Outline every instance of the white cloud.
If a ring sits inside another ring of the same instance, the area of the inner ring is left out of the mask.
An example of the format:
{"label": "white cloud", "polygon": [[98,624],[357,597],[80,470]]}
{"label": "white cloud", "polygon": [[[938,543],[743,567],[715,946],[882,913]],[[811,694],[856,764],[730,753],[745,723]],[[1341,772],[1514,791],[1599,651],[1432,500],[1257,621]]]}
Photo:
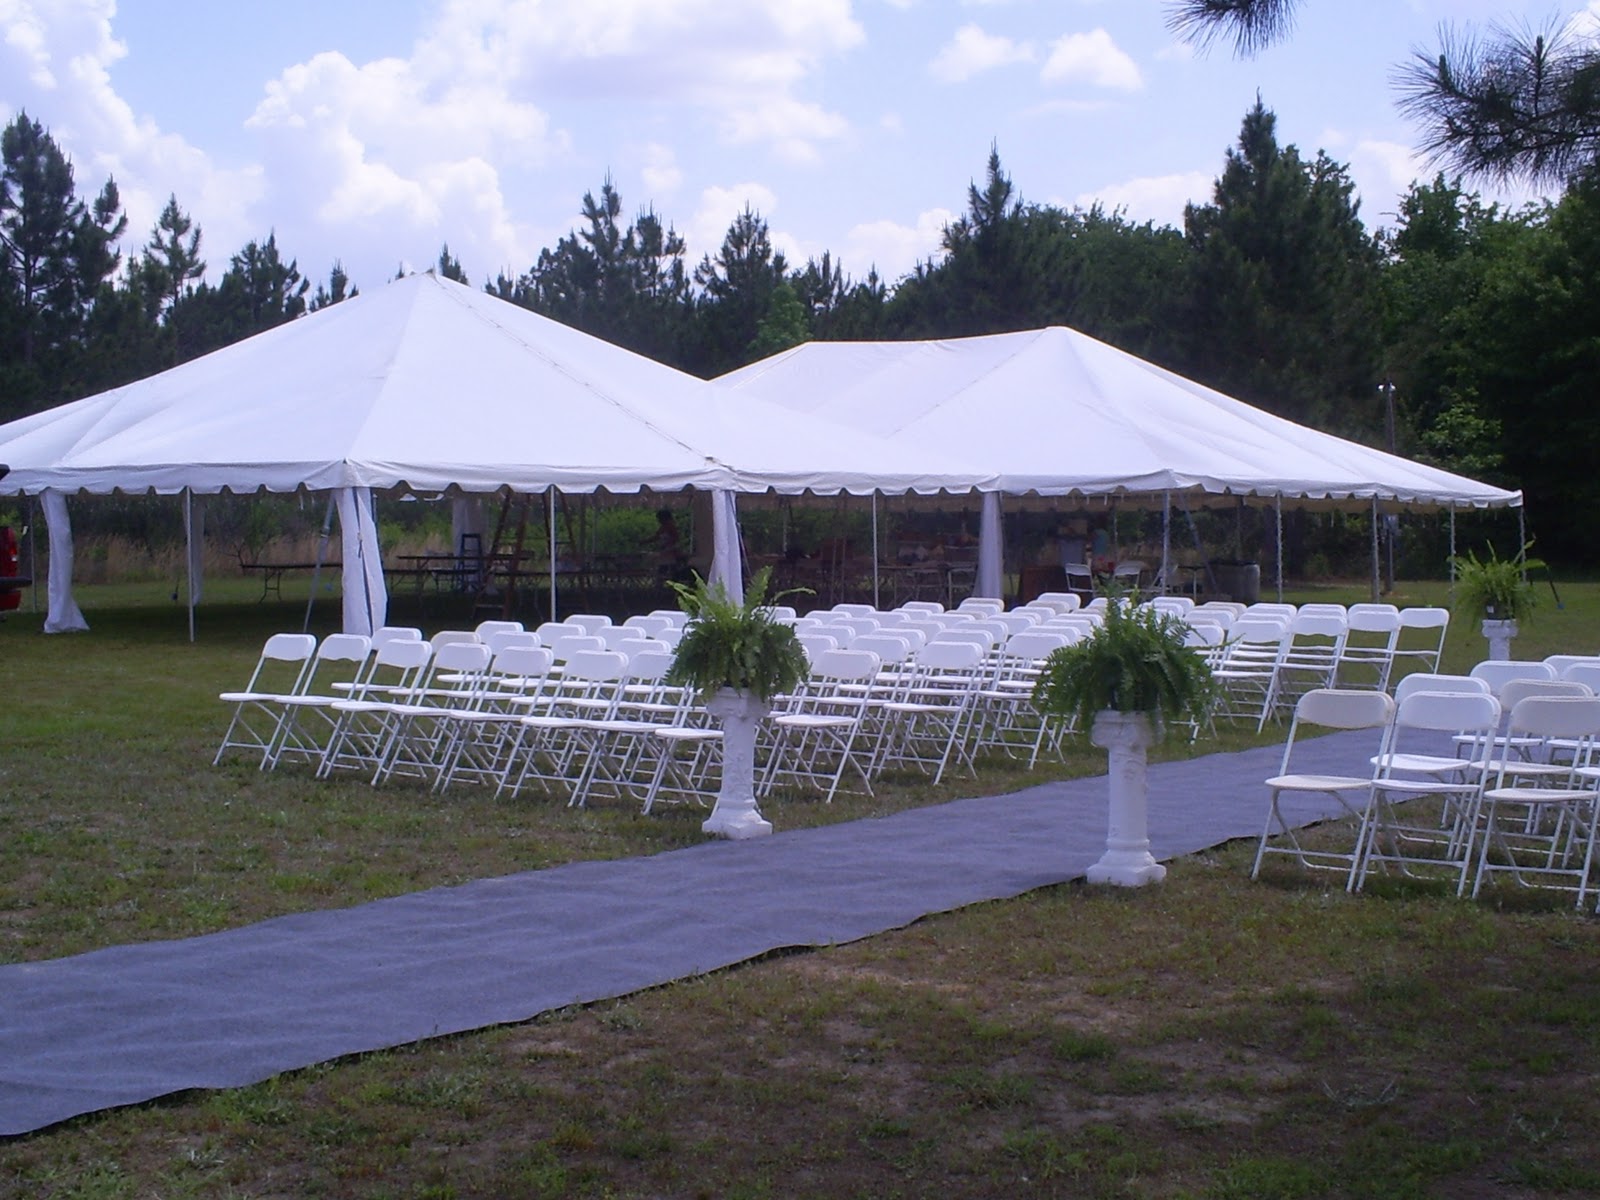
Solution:
{"label": "white cloud", "polygon": [[1135,61],[1117,46],[1106,29],[1098,28],[1088,33],[1076,33],[1063,36],[1052,43],[1050,55],[1041,71],[1041,79],[1047,83],[1086,83],[1094,86],[1127,91],[1138,91],[1143,85],[1142,76]]}
{"label": "white cloud", "polygon": [[746,182],[725,186],[710,186],[702,192],[697,209],[682,232],[687,246],[686,260],[693,266],[705,255],[715,256],[733,222],[747,207],[769,222],[778,205],[778,198],[771,189],[761,183]]}
{"label": "white cloud", "polygon": [[1095,191],[1081,194],[1075,200],[1076,205],[1086,208],[1097,202],[1109,211],[1122,210],[1130,220],[1138,222],[1152,221],[1159,225],[1170,225],[1181,228],[1185,205],[1209,203],[1213,192],[1214,176],[1204,170],[1176,174],[1137,178],[1104,186]]}
{"label": "white cloud", "polygon": [[125,256],[139,252],[170,194],[191,214],[204,215],[202,251],[212,263],[213,277],[227,266],[219,251],[230,251],[247,241],[250,216],[263,191],[263,173],[253,164],[232,168],[220,166],[182,137],[162,131],[153,120],[137,116],[111,85],[110,68],[127,54],[126,47],[111,34],[115,0],[83,0],[70,4],[25,0],[0,0],[0,78],[8,81],[0,108],[7,120],[20,108],[47,126],[52,137],[73,162],[79,195],[96,195],[108,176],[115,178],[130,228],[123,245]]}
{"label": "white cloud", "polygon": [[855,225],[848,231],[842,251],[836,253],[853,278],[860,281],[874,266],[883,282],[892,285],[913,271],[918,262],[937,257],[941,250],[941,240],[945,227],[956,219],[955,213],[943,208],[935,208],[919,214],[914,223],[908,226],[889,220],[883,220]]}
{"label": "white cloud", "polygon": [[652,143],[645,147],[643,162],[640,169],[641,178],[650,199],[669,196],[675,193],[682,183],[683,173],[677,163],[674,151],[668,146],[658,143]]}
{"label": "white cloud", "polygon": [[980,73],[1014,63],[1032,61],[1035,53],[1031,43],[1015,41],[1006,37],[987,34],[977,24],[968,24],[960,28],[929,64],[929,71],[935,79],[945,83],[962,82]]}

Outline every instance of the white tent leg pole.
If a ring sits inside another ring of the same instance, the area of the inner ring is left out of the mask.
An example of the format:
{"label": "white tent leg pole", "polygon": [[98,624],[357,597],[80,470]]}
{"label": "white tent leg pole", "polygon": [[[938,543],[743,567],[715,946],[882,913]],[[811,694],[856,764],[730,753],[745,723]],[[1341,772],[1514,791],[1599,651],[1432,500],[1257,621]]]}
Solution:
{"label": "white tent leg pole", "polygon": [[1003,599],[1003,523],[1000,493],[985,491],[982,495],[978,565],[974,594],[982,598]]}
{"label": "white tent leg pole", "polygon": [[1165,491],[1163,495],[1162,547],[1158,594],[1165,595],[1171,593],[1171,498],[1170,491]]}
{"label": "white tent leg pole", "polygon": [[332,524],[335,511],[335,498],[330,494],[319,539],[308,600],[304,616],[302,632],[309,632],[313,605],[322,567],[326,560],[326,551],[331,535]]}
{"label": "white tent leg pole", "polygon": [[547,494],[548,498],[547,524],[549,547],[549,620],[554,621],[559,619],[557,615],[557,572],[556,491],[552,485]]}
{"label": "white tent leg pole", "polygon": [[1374,604],[1380,601],[1380,562],[1379,529],[1380,516],[1377,497],[1375,495],[1372,501],[1371,528],[1371,564],[1372,568],[1371,585],[1371,600]]}
{"label": "white tent leg pole", "polygon": [[1456,575],[1457,536],[1456,521],[1456,512],[1453,504],[1449,511],[1449,547],[1448,578],[1450,598],[1453,602]]}
{"label": "white tent leg pole", "polygon": [[189,639],[192,644],[196,639],[195,613],[196,575],[194,567],[194,544],[192,490],[186,487],[183,492],[183,512],[185,535],[185,552],[187,595],[187,611]]}
{"label": "white tent leg pole", "polygon": [[29,565],[28,576],[35,581],[32,589],[32,610],[36,615],[39,610],[39,593],[35,528],[39,514],[31,498],[26,503],[25,513],[26,529],[28,541]]}
{"label": "white tent leg pole", "polygon": [[43,628],[45,633],[54,633],[86,631],[89,627],[73,596],[72,579],[74,552],[69,513],[65,496],[58,489],[46,489],[40,494],[47,526],[49,553],[49,571],[46,620]]}
{"label": "white tent leg pole", "polygon": [[874,491],[871,497],[871,518],[873,561],[873,609],[880,609],[880,564],[881,558],[878,501],[878,492]]}
{"label": "white tent leg pole", "polygon": [[742,559],[739,536],[735,495],[732,491],[718,490],[712,493],[713,535],[714,551],[709,584],[722,586],[731,601],[742,604],[744,596]]}
{"label": "white tent leg pole", "polygon": [[1282,500],[1281,495],[1275,498],[1276,526],[1276,580],[1277,602],[1281,604],[1284,600],[1284,549]]}

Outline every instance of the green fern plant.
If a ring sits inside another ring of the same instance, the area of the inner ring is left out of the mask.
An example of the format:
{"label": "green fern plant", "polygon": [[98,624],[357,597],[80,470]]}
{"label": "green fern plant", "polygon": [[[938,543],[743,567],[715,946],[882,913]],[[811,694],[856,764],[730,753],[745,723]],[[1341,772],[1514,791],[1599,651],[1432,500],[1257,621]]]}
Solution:
{"label": "green fern plant", "polygon": [[752,578],[741,603],[732,599],[722,585],[711,585],[697,575],[692,585],[673,583],[681,607],[690,618],[666,677],[670,685],[692,687],[704,697],[724,688],[751,692],[766,702],[797,687],[809,673],[809,660],[792,628],[775,620],[766,608],[771,568],[761,569]]}
{"label": "green fern plant", "polygon": [[1089,729],[1097,713],[1106,710],[1150,713],[1166,719],[1185,717],[1202,721],[1216,691],[1214,680],[1202,657],[1185,644],[1183,623],[1175,616],[1113,596],[1106,606],[1104,623],[1082,640],[1053,652],[1044,662],[1032,699],[1041,712],[1075,718],[1079,728]]}
{"label": "green fern plant", "polygon": [[1529,571],[1546,569],[1543,560],[1527,557],[1533,543],[1529,540],[1512,558],[1500,559],[1491,544],[1484,559],[1479,559],[1469,550],[1451,560],[1456,573],[1454,605],[1461,611],[1500,620],[1522,620],[1529,616],[1535,605],[1537,592],[1526,576]]}

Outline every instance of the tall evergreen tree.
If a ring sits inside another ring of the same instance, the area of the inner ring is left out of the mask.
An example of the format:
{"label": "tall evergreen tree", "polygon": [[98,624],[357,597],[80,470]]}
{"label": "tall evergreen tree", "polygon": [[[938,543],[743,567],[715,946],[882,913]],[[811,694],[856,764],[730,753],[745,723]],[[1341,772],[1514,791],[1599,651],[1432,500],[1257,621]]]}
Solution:
{"label": "tall evergreen tree", "polygon": [[770,312],[775,291],[786,281],[787,265],[784,254],[773,249],[767,222],[748,206],[732,222],[715,257],[706,254],[694,272],[694,281],[701,290],[695,306],[697,346],[692,369],[709,378],[759,358],[753,348],[761,322]]}
{"label": "tall evergreen tree", "polygon": [[309,310],[314,312],[360,294],[358,289],[352,286],[340,260],[336,259],[331,267],[329,281],[326,288],[319,283],[309,305]]}
{"label": "tall evergreen tree", "polygon": [[0,135],[0,246],[7,291],[16,309],[17,352],[23,365],[32,365],[39,353],[75,330],[84,288],[75,254],[85,223],[92,220],[75,192],[73,166],[39,123],[20,112]]}
{"label": "tall evergreen tree", "polygon": [[158,218],[142,255],[142,270],[145,283],[160,313],[167,314],[205,273],[206,264],[199,256],[202,234],[189,215],[180,208],[173,193]]}
{"label": "tall evergreen tree", "polygon": [[1344,168],[1321,154],[1305,163],[1294,146],[1278,146],[1274,116],[1259,100],[1243,120],[1237,149],[1230,149],[1211,204],[1186,208],[1185,223],[1190,247],[1185,359],[1191,374],[1229,393],[1290,418],[1316,424],[1339,424],[1343,433],[1369,432],[1376,415],[1377,352],[1374,301],[1378,260],[1376,247],[1360,222],[1352,184]]}
{"label": "tall evergreen tree", "polygon": [[447,243],[442,246],[436,266],[437,273],[440,277],[460,283],[465,284],[469,282],[466,274],[459,260],[451,255]]}

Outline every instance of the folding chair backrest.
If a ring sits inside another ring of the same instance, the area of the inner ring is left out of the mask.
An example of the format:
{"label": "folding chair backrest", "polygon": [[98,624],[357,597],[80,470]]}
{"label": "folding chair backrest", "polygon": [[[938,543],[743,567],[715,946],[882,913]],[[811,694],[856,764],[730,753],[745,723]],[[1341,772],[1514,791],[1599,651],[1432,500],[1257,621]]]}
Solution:
{"label": "folding chair backrest", "polygon": [[1352,606],[1346,616],[1348,633],[1379,634],[1388,634],[1391,646],[1401,629],[1399,610],[1389,606]]}
{"label": "folding chair backrest", "polygon": [[996,598],[969,597],[962,600],[957,606],[957,611],[970,612],[984,616],[994,615],[1004,611],[1004,601]]}
{"label": "folding chair backrest", "polygon": [[635,615],[627,617],[621,627],[638,629],[650,636],[656,636],[667,629],[675,627],[674,623],[663,616],[654,614]]}
{"label": "folding chair backrest", "polygon": [[549,676],[555,658],[549,648],[538,646],[511,646],[502,650],[493,657],[490,667],[491,674],[505,679],[528,680],[530,685]]}
{"label": "folding chair backrest", "polygon": [[1395,701],[1385,693],[1369,690],[1325,689],[1312,689],[1300,697],[1295,706],[1295,717],[1297,721],[1334,729],[1351,730],[1386,726],[1397,711]]}
{"label": "folding chair backrest", "polygon": [[611,618],[603,614],[573,614],[564,619],[567,624],[579,626],[591,634],[597,634],[600,629],[612,624]]}
{"label": "folding chair backrest", "polygon": [[1542,660],[1554,668],[1558,678],[1564,678],[1568,668],[1577,665],[1600,665],[1600,656],[1571,654],[1553,654],[1546,657]]}
{"label": "folding chair backrest", "polygon": [[261,692],[265,691],[297,693],[304,689],[315,668],[317,641],[313,635],[301,633],[279,633],[269,636],[264,644],[249,678],[242,691],[247,692]]}
{"label": "folding chair backrest", "polygon": [[1394,695],[1397,702],[1402,702],[1409,694],[1422,691],[1441,692],[1462,692],[1471,694],[1492,695],[1492,689],[1487,681],[1463,675],[1428,673],[1415,673],[1402,679],[1396,686]]}
{"label": "folding chair backrest", "polygon": [[1595,694],[1585,685],[1576,681],[1533,679],[1512,679],[1502,685],[1497,694],[1503,710],[1508,712],[1524,699],[1535,697],[1584,698]]}
{"label": "folding chair backrest", "polygon": [[1496,693],[1508,682],[1515,679],[1538,679],[1553,680],[1557,678],[1555,670],[1544,661],[1492,660],[1481,661],[1472,667],[1470,673],[1473,677],[1485,680]]}
{"label": "folding chair backrest", "polygon": [[1070,644],[1069,636],[1059,632],[1031,630],[1013,635],[1006,643],[1004,653],[1006,660],[1013,663],[1032,663],[1042,661],[1057,649]]}
{"label": "folding chair backrest", "polygon": [[444,630],[436,633],[428,639],[437,649],[447,645],[459,643],[478,643],[482,640],[476,631],[466,630]]}
{"label": "folding chair backrest", "polygon": [[[1588,742],[1600,734],[1600,698],[1592,697],[1529,696],[1521,699],[1512,707],[1508,720],[1508,733],[1513,736],[1572,739]],[[1582,763],[1584,747],[1580,747],[1578,761]]]}
{"label": "folding chair backrest", "polygon": [[383,626],[376,630],[370,637],[370,648],[374,653],[383,645],[390,641],[399,640],[418,641],[422,640],[421,629],[414,627],[390,626]]}
{"label": "folding chair backrest", "polygon": [[512,620],[502,620],[496,619],[482,621],[475,626],[474,630],[482,640],[488,641],[492,635],[499,633],[519,633],[524,632],[523,622]]}
{"label": "folding chair backrest", "polygon": [[1290,632],[1294,637],[1326,638],[1342,642],[1348,631],[1347,618],[1343,612],[1321,611],[1301,611],[1295,615],[1290,624]]}
{"label": "folding chair backrest", "polygon": [[976,669],[983,661],[988,651],[977,641],[957,639],[928,642],[916,655],[917,666],[934,670],[949,671]]}
{"label": "folding chair backrest", "polygon": [[898,666],[906,662],[912,655],[912,643],[910,638],[905,635],[905,631],[884,631],[859,637],[851,645],[852,649],[877,654],[884,666]]}
{"label": "folding chair backrest", "polygon": [[945,611],[943,605],[935,601],[920,601],[914,600],[902,603],[899,608],[902,612],[942,613]]}
{"label": "folding chair backrest", "polygon": [[1029,602],[1029,606],[1045,606],[1059,612],[1069,612],[1074,611],[1081,607],[1082,601],[1081,597],[1074,592],[1063,592],[1054,591],[1042,593]]}
{"label": "folding chair backrest", "polygon": [[813,660],[812,674],[815,679],[842,682],[856,682],[869,681],[876,677],[882,666],[882,661],[876,653],[864,650],[838,648],[822,652]]}
{"label": "folding chair backrest", "polygon": [[525,630],[496,630],[484,636],[484,644],[488,646],[492,657],[512,646],[540,646],[540,641],[536,632]]}
{"label": "folding chair backrest", "polygon": [[574,656],[581,653],[604,650],[604,644],[599,637],[587,634],[567,632],[556,636],[546,643],[552,651],[557,663],[567,663]]}
{"label": "folding chair backrest", "polygon": [[1482,693],[1413,691],[1398,703],[1395,719],[1397,727],[1433,731],[1466,732],[1485,737],[1492,736],[1498,724],[1501,711],[1499,701],[1492,695]]}
{"label": "folding chair backrest", "polygon": [[1560,679],[1584,683],[1596,694],[1600,696],[1600,659],[1593,662],[1586,661],[1570,664],[1561,673]]}
{"label": "folding chair backrest", "polygon": [[831,633],[815,632],[808,632],[797,635],[799,643],[810,661],[814,663],[825,652],[840,649],[838,638]]}

